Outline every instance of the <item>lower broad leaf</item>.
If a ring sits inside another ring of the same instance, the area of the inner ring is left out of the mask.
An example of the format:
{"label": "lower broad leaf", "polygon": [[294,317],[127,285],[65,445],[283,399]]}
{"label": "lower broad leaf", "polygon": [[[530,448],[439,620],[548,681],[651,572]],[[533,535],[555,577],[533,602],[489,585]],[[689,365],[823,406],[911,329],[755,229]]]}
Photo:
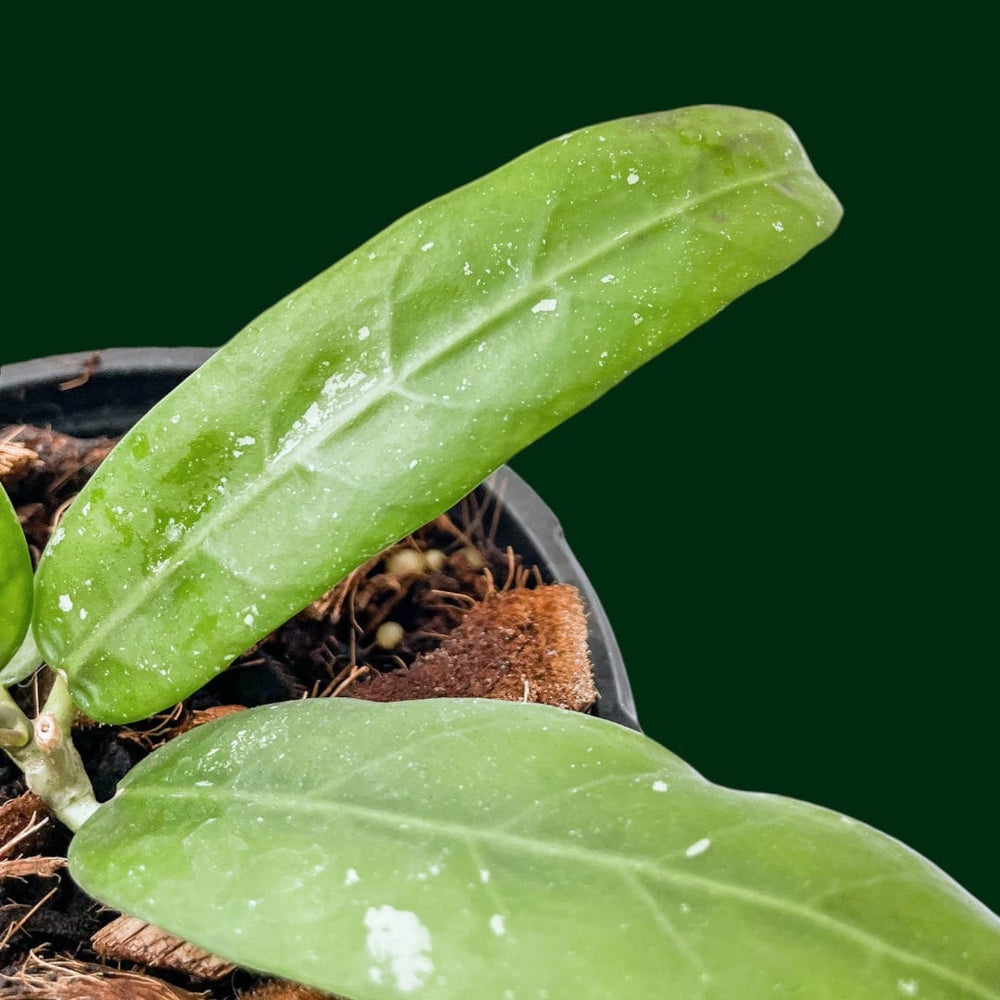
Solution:
{"label": "lower broad leaf", "polygon": [[643,735],[594,718],[540,706],[487,701],[441,700],[382,705],[348,700],[317,700],[269,706],[216,721],[170,743],[129,774],[118,797],[100,808],[72,842],[71,873],[89,893],[235,962],[361,1000],[393,997],[580,1000],[731,1000],[793,995],[818,1000],[969,1000],[1000,997],[1000,920],[920,855],[865,825],[807,803],[719,788]]}

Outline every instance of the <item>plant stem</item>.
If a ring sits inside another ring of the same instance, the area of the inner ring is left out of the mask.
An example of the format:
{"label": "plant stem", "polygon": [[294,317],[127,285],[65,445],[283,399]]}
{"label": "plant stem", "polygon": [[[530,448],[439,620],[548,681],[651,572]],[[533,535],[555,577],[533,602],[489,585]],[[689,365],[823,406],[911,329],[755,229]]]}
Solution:
{"label": "plant stem", "polygon": [[21,645],[15,654],[0,671],[0,684],[11,685],[20,682],[35,672],[43,664],[43,659],[35,643],[32,630],[29,628]]}
{"label": "plant stem", "polygon": [[[32,724],[27,719],[5,689],[0,688],[0,745],[22,770],[27,784],[45,803],[53,814],[74,833],[98,807],[91,783],[70,735],[75,709],[64,676],[57,674],[52,690],[42,711]],[[12,733],[6,739],[3,733]]]}

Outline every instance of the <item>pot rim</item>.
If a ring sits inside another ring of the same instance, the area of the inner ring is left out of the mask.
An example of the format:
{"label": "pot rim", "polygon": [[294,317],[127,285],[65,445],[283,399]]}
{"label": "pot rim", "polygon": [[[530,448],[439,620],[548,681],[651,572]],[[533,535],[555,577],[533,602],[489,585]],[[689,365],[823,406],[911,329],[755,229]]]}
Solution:
{"label": "pot rim", "polygon": [[[593,587],[569,545],[559,520],[536,492],[509,466],[503,465],[479,486],[500,503],[502,530],[516,550],[529,562],[536,562],[553,582],[572,584],[579,592],[587,614],[588,641],[599,698],[593,714],[641,732],[624,660],[608,618]],[[150,381],[147,392],[156,401],[215,353],[215,347],[129,347],[49,355],[0,367],[0,423],[36,423],[30,408],[19,418],[17,406],[26,406],[30,394],[42,393],[50,398],[45,413],[48,422],[56,425],[60,411],[71,424],[69,409],[61,404],[76,401],[83,412],[103,381],[110,383],[137,376]],[[91,391],[82,395],[61,394],[58,386],[90,370]],[[117,421],[118,434],[139,415],[131,409],[114,410],[114,399],[107,417],[110,426]]]}

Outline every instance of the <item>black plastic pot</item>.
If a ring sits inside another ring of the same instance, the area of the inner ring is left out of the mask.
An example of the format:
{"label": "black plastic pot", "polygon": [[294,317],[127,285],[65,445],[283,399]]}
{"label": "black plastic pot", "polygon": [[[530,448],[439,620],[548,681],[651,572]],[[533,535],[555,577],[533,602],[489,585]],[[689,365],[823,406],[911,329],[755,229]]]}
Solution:
{"label": "black plastic pot", "polygon": [[[24,423],[46,426],[81,437],[121,434],[213,353],[209,348],[122,348],[90,353],[63,354],[4,366],[0,371],[0,425]],[[568,545],[558,520],[533,490],[510,468],[503,466],[478,488],[488,499],[499,499],[502,510],[497,537],[499,546],[511,545],[529,564],[535,564],[548,581],[573,584],[579,591],[588,615],[588,638],[599,696],[595,715],[638,730],[635,706],[625,666],[611,626],[597,596]],[[90,377],[70,390],[60,386],[80,378],[84,372]]]}

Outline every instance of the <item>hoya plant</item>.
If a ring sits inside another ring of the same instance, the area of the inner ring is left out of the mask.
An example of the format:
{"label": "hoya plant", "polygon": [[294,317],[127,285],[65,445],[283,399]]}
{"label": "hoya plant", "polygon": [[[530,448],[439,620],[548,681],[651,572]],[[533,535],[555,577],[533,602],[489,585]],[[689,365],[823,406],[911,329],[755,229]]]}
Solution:
{"label": "hoya plant", "polygon": [[183,699],[364,560],[450,506],[514,453],[583,407],[750,288],[787,268],[834,231],[842,211],[786,124],[765,112],[709,105],[600,124],[553,140],[492,173],[411,213],[261,315],[150,411],[119,443],[64,516],[31,580],[30,564],[11,504],[0,504],[0,679],[11,686],[45,664],[56,675],[50,698],[30,721],[5,691],[0,700],[0,743],[74,835],[70,873],[93,897],[245,966],[360,1000],[406,997],[576,1000],[807,997],[815,1000],[1000,998],[1000,920],[927,860],[871,827],[815,805],[717,787],[647,736],[591,716],[530,704],[454,699],[387,704],[326,698],[276,704],[220,719],[171,741],[132,770],[110,802],[96,803],[70,737],[76,712],[111,724],[140,720]]}

